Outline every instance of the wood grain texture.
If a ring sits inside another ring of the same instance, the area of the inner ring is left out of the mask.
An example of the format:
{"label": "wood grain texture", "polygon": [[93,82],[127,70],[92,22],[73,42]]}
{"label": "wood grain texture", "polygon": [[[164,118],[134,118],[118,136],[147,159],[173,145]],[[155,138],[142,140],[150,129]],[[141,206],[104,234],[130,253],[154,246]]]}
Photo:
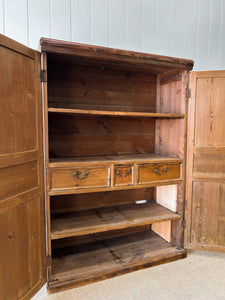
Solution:
{"label": "wood grain texture", "polygon": [[192,228],[191,243],[196,244],[202,244],[218,246],[225,246],[225,238],[224,234],[225,222],[225,184],[210,182],[194,182],[193,187],[192,217]]}
{"label": "wood grain texture", "polygon": [[177,180],[181,179],[181,165],[179,164],[172,164],[167,163],[163,164],[145,164],[138,166],[138,184],[145,184],[149,182],[156,181],[175,180],[173,179]]}
{"label": "wood grain texture", "polygon": [[4,168],[0,169],[0,176],[2,179],[0,183],[0,200],[2,200],[18,193],[24,192],[29,189],[34,188],[38,185],[38,175],[37,162],[30,162],[30,163],[14,166],[12,166],[8,168]]}
{"label": "wood grain texture", "polygon": [[54,214],[72,212],[97,208],[102,207],[106,207],[115,205],[119,205],[131,203],[135,203],[135,201],[141,200],[154,201],[154,188],[149,188],[147,189],[141,189],[125,190],[109,192],[101,192],[93,193],[77,194],[53,196],[51,198],[51,212]]}
{"label": "wood grain texture", "polygon": [[[0,249],[1,265],[0,277],[1,279],[1,297],[5,299],[21,298],[24,296],[38,283],[40,288],[41,281],[43,283],[42,274],[42,265],[40,259],[40,250],[44,246],[40,243],[44,242],[40,238],[40,229],[39,218],[41,218],[41,208],[39,198],[39,192],[37,189],[20,196],[23,197],[23,202],[19,205],[7,211],[0,216],[1,232],[1,245]],[[5,270],[7,270],[7,277],[5,271]]]}
{"label": "wood grain texture", "polygon": [[104,106],[106,110],[121,110],[136,111],[136,107],[140,111],[155,112],[155,77],[151,75],[141,74],[143,73],[130,70],[122,70],[114,69],[96,64],[93,65],[88,61],[77,60],[76,62],[72,62],[67,58],[55,57],[48,54],[48,99],[50,107],[78,109],[87,109],[102,110]]}
{"label": "wood grain texture", "polygon": [[136,112],[130,112],[116,111],[88,110],[77,109],[61,108],[49,108],[48,110],[49,112],[60,113],[88,115],[100,115],[119,116],[138,117],[143,117],[162,118],[184,118],[184,114],[163,113],[156,113]]}
{"label": "wood grain texture", "polygon": [[223,130],[223,121],[225,117],[225,105],[223,99],[224,99],[225,85],[225,78],[212,78],[197,78],[197,86],[198,88],[196,94],[197,101],[196,102],[196,113],[198,116],[195,121],[196,130],[195,133],[195,146],[197,147],[201,146],[202,147],[207,146],[214,147],[225,146],[225,138]]}
{"label": "wood grain texture", "polygon": [[62,239],[58,239],[52,240],[52,250],[54,253],[54,250],[59,249],[77,246],[78,245],[82,245],[98,241],[103,241],[107,239],[116,238],[135,233],[141,233],[145,231],[150,231],[153,225],[143,225],[145,226],[140,226],[129,228],[127,228],[116,230],[105,232],[99,232],[99,233],[80,236],[64,238]]}
{"label": "wood grain texture", "polygon": [[114,166],[114,178],[113,185],[116,186],[122,186],[133,185],[135,181],[135,171],[134,166],[130,165],[123,165],[121,166]]}
{"label": "wood grain texture", "polygon": [[224,205],[225,201],[224,194],[224,184],[225,180],[224,171],[224,151],[225,141],[222,129],[224,125],[224,83],[225,73],[222,71],[214,72],[196,72],[192,74],[191,79],[192,93],[189,118],[190,126],[189,130],[190,138],[188,150],[188,155],[190,159],[188,174],[188,188],[187,195],[188,199],[187,216],[187,234],[186,243],[189,248],[201,248],[218,250],[225,249],[224,236],[224,214],[225,210]]}
{"label": "wood grain texture", "polygon": [[[42,50],[46,51],[45,62],[47,69],[47,83],[45,83],[45,103],[47,151],[46,169],[47,181],[48,220],[52,225],[48,224],[48,240],[52,239],[49,249],[49,289],[62,289],[66,286],[79,285],[88,282],[99,280],[100,274],[93,277],[88,271],[83,283],[81,278],[73,279],[75,272],[79,272],[79,265],[70,265],[69,273],[60,279],[55,276],[55,249],[75,245],[85,248],[85,243],[92,242],[97,239],[105,244],[107,239],[121,236],[121,240],[127,238],[123,235],[150,229],[149,224],[163,221],[163,225],[154,225],[154,230],[177,247],[182,248],[182,233],[180,217],[173,217],[176,213],[170,211],[169,216],[165,217],[167,209],[160,206],[162,213],[152,212],[146,207],[142,209],[134,209],[136,200],[154,200],[157,196],[155,187],[180,184],[175,194],[169,190],[169,202],[172,197],[183,220],[184,187],[185,169],[186,125],[187,106],[186,101],[186,70],[192,68],[190,61],[99,47],[41,39]],[[129,271],[143,266],[139,255],[129,259],[138,261]],[[109,252],[101,250],[101,261],[109,262]],[[70,254],[64,249],[64,257],[68,264]],[[123,273],[129,270],[124,264],[118,271]],[[162,198],[167,197],[166,189],[161,189]],[[103,274],[104,264],[96,268]],[[132,246],[126,250],[122,247],[124,252],[132,251]],[[63,263],[59,261],[57,268],[63,267]],[[65,214],[56,215],[52,212],[60,212]],[[108,273],[102,277],[114,276]],[[82,253],[80,264],[85,257]],[[168,244],[164,240],[166,250]],[[52,237],[50,232],[52,226]]]}
{"label": "wood grain texture", "polygon": [[[1,139],[0,154],[5,154],[26,151],[37,149],[36,140],[36,119],[35,76],[35,64],[33,59],[22,54],[15,55],[15,51],[9,49],[1,45],[0,48],[0,53],[2,76],[1,82],[2,86],[0,90],[1,105],[5,109],[1,109],[0,114],[0,137]],[[18,105],[18,99],[20,99],[20,105]],[[12,84],[17,87],[13,89]],[[8,101],[9,97],[11,101]]]}
{"label": "wood grain texture", "polygon": [[98,166],[100,167],[94,167],[94,169],[91,165],[86,167],[73,168],[69,168],[65,169],[66,168],[51,169],[51,189],[56,189],[85,188],[106,187],[110,186],[110,168],[106,166],[107,167]]}
{"label": "wood grain texture", "polygon": [[158,222],[152,224],[151,228],[153,232],[154,232],[164,239],[168,242],[172,242],[171,233],[171,222],[169,219],[168,221]]}
{"label": "wood grain texture", "polygon": [[50,157],[86,156],[97,155],[106,155],[136,153],[149,153],[153,152],[154,146],[154,140],[155,124],[153,119],[136,117],[135,118],[119,116],[109,116],[62,114],[49,114],[49,145]]}
{"label": "wood grain texture", "polygon": [[[171,71],[166,74],[161,74],[157,79],[156,112],[177,112],[186,114],[184,119],[171,120],[167,119],[160,120],[156,120],[155,151],[156,153],[167,154],[177,157],[183,158],[182,174],[183,184],[178,186],[176,195],[174,198],[173,190],[173,186],[169,187],[160,187],[160,197],[156,196],[161,201],[162,205],[166,200],[175,206],[183,221],[185,217],[185,206],[184,202],[185,192],[186,168],[186,155],[187,123],[187,97],[186,92],[188,80],[188,76],[186,71],[178,72]],[[183,247],[184,235],[184,231],[181,227],[180,221],[175,221],[170,224],[168,223],[168,228],[167,232],[170,232],[170,226],[171,228],[171,237],[173,242],[179,247]],[[165,228],[162,228],[162,234],[166,233]],[[156,188],[156,195],[157,195],[158,188]]]}
{"label": "wood grain texture", "polygon": [[[182,168],[180,163],[175,163],[176,160],[170,159],[173,163],[167,161],[164,163],[158,163],[158,160],[151,164],[151,158],[153,158],[152,162],[159,156],[155,155],[148,155],[149,161],[148,159],[145,164],[142,159],[140,166],[134,159],[133,164],[127,165],[123,160],[111,161],[108,159],[111,157],[96,157],[94,161],[90,160],[86,165],[82,162],[85,157],[77,160],[69,159],[66,163],[62,161],[55,165],[55,167],[50,164],[50,194],[53,195],[55,194],[70,193],[70,191],[76,192],[76,190],[80,190],[80,192],[85,188],[93,191],[109,189],[114,190],[118,188],[128,188],[132,186],[137,187],[141,185],[146,186],[150,186],[155,183],[171,184],[177,181],[182,181],[181,171],[182,173]],[[112,158],[118,159],[118,156],[112,156]],[[134,156],[134,158],[140,159],[140,156]],[[86,161],[87,163],[89,158],[88,156]],[[130,160],[133,159],[131,155]],[[166,157],[161,156],[162,159]]]}
{"label": "wood grain texture", "polygon": [[57,239],[75,236],[79,236],[113,230],[140,226],[171,220],[180,219],[179,215],[155,203],[149,203],[145,204],[131,204],[116,206],[105,208],[100,208],[93,210],[87,210],[82,212],[52,215],[51,223],[51,239]]}
{"label": "wood grain texture", "polygon": [[31,150],[29,151],[25,151],[13,153],[11,153],[0,155],[0,168],[10,167],[11,166],[23,164],[28,163],[34,161],[36,161],[38,157],[38,151],[36,150]]}
{"label": "wood grain texture", "polygon": [[94,134],[53,134],[49,136],[49,144],[50,156],[54,158],[55,157],[63,158],[66,157],[82,157],[93,156],[97,154],[104,156],[117,155],[121,155],[137,153],[143,154],[144,153],[154,153],[154,134],[141,134],[137,133],[131,134],[116,134],[112,133],[106,134],[99,134],[98,132]]}
{"label": "wood grain texture", "polygon": [[42,113],[40,71],[40,54],[22,45],[0,35],[1,76],[0,89],[1,108],[0,117],[0,137],[1,141],[0,148],[0,174],[1,178],[0,185],[0,263],[1,267],[0,274],[0,299],[29,299],[43,285],[46,280],[45,257],[45,239],[44,204],[42,132]]}
{"label": "wood grain texture", "polygon": [[111,48],[102,47],[68,42],[50,39],[42,38],[40,42],[42,51],[46,51],[50,53],[62,53],[79,56],[79,57],[99,59],[103,61],[107,60],[108,62],[113,61],[119,62],[121,65],[124,61],[131,64],[146,65],[159,65],[173,68],[182,69],[192,69],[193,65],[193,61],[184,59],[174,58],[137,52],[133,52],[125,50],[119,50]]}
{"label": "wood grain texture", "polygon": [[78,286],[116,276],[132,271],[156,265],[185,257],[186,255],[184,250],[179,250],[172,246],[157,235],[151,232],[144,232],[114,239],[78,246],[75,248],[55,252],[53,259],[53,279],[58,280],[49,283],[48,288],[49,292],[54,292],[66,289],[66,288]]}
{"label": "wood grain texture", "polygon": [[75,166],[73,167],[80,166],[84,166],[89,164],[96,165],[100,163],[104,165],[107,165],[112,163],[117,164],[121,164],[125,163],[128,164],[132,164],[136,163],[138,164],[147,163],[151,163],[155,164],[160,163],[182,163],[183,159],[175,157],[170,157],[169,155],[147,154],[132,154],[130,155],[112,155],[98,156],[78,157],[56,158],[51,158],[49,165],[51,168],[58,167],[64,167]]}

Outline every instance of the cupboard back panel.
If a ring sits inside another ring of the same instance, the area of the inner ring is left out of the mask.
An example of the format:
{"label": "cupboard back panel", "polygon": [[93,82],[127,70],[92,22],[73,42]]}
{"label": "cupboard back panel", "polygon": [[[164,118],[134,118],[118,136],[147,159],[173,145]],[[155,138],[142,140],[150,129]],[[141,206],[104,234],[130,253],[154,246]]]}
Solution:
{"label": "cupboard back panel", "polygon": [[62,114],[55,114],[49,113],[49,149],[50,157],[84,156],[99,155],[125,154],[144,153],[154,153],[155,127],[155,123],[154,119],[148,118],[131,118],[113,117],[91,116],[70,115]]}
{"label": "cupboard back panel", "polygon": [[122,204],[133,203],[138,200],[146,200],[150,201],[155,199],[154,188],[150,188],[146,189],[126,190],[105,192],[91,193],[81,194],[53,196],[51,198],[51,213],[58,213],[75,211],[79,211],[88,209],[118,205]]}
{"label": "cupboard back panel", "polygon": [[48,99],[50,107],[64,107],[90,109],[125,110],[123,111],[142,111],[155,112],[156,80],[155,76],[131,71],[115,70],[102,66],[100,62],[97,66],[88,66],[54,63],[53,65],[50,58],[48,56]]}

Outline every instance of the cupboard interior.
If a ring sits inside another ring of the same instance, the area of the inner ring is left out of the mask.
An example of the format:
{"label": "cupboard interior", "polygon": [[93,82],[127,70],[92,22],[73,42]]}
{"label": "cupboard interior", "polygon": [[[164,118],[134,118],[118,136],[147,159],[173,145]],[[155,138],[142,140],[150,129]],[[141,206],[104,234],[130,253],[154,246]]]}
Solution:
{"label": "cupboard interior", "polygon": [[[181,99],[183,91],[182,72],[176,70],[165,75],[160,74],[161,68],[156,74],[156,69],[145,71],[135,70],[123,66],[119,69],[104,63],[88,60],[71,59],[64,55],[48,54],[47,59],[48,93],[48,108],[68,109],[66,112],[49,112],[49,158],[110,155],[149,154],[164,154],[174,157],[183,157],[182,151],[184,144],[182,133],[184,128],[185,105]],[[152,113],[177,114],[177,117],[149,117],[135,116],[136,112],[143,113],[148,112]],[[116,116],[106,115],[111,111],[135,113],[133,116]],[[89,111],[106,111],[105,115],[90,115]],[[81,109],[87,112],[86,114],[75,113],[69,109]]]}
{"label": "cupboard interior", "polygon": [[[80,158],[88,163],[93,157],[106,157],[112,155],[120,160],[120,155],[131,157],[156,154],[184,159],[184,132],[185,122],[184,71],[155,66],[150,70],[124,64],[119,65],[90,59],[81,59],[59,54],[47,54],[48,98],[48,108],[49,162],[59,161],[65,158],[71,160]],[[179,256],[184,257],[186,253],[181,249],[180,224],[182,212],[181,200],[183,192],[183,183],[179,184],[156,186],[151,188],[101,192],[89,192],[64,195],[50,196],[51,244],[51,253],[52,257],[50,291],[60,290],[62,282],[78,286],[93,281],[136,269],[144,265],[149,266],[174,259]],[[139,200],[144,200],[148,203],[136,204]]]}
{"label": "cupboard interior", "polygon": [[[184,258],[185,252],[173,246],[173,231],[179,222],[181,217],[177,212],[177,185],[166,186],[168,195],[167,203],[161,201],[160,191],[156,187],[141,189],[66,195],[51,196],[51,231],[52,253],[52,282],[54,282],[54,291],[58,290],[55,280],[60,282],[59,289],[62,282],[66,281],[70,278],[77,286],[85,284],[93,275],[94,281],[102,278],[102,274],[105,274],[105,278],[110,277],[114,271],[121,275],[123,268],[138,269],[137,262],[148,265],[154,265],[154,261],[164,260],[168,255],[175,256],[180,255]],[[147,203],[142,203],[144,199]],[[166,187],[162,185],[161,189]],[[51,282],[49,287],[51,291]]]}

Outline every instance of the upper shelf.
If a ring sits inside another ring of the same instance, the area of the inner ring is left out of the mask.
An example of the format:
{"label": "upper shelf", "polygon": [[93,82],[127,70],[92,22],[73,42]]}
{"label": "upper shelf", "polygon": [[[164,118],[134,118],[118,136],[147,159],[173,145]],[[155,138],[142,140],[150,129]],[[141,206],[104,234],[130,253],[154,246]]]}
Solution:
{"label": "upper shelf", "polygon": [[60,108],[48,108],[49,113],[50,112],[57,113],[77,114],[91,115],[95,115],[114,116],[118,116],[137,117],[143,117],[162,118],[184,118],[185,114],[162,113],[158,113],[142,112],[133,112],[117,111],[97,110],[76,109]]}

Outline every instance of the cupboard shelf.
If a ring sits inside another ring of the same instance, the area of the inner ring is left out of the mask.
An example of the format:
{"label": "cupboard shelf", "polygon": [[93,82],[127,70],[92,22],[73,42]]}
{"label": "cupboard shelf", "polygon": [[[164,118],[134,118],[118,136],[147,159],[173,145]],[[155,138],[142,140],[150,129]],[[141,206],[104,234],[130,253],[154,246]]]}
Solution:
{"label": "cupboard shelf", "polygon": [[89,283],[116,276],[140,269],[161,264],[167,262],[173,261],[178,259],[186,257],[186,251],[178,249],[151,231],[149,232],[141,232],[96,242],[62,249],[54,250],[52,264],[53,269],[52,282],[49,282],[48,287],[49,292],[54,292],[62,290],[66,288],[80,286]]}
{"label": "cupboard shelf", "polygon": [[156,203],[149,203],[143,204],[131,204],[100,208],[91,210],[60,214],[52,216],[51,225],[51,240],[75,236],[79,236],[96,233],[140,226],[171,220],[176,220],[180,218],[180,215]]}
{"label": "cupboard shelf", "polygon": [[56,108],[50,107],[49,109],[48,107],[48,112],[53,113],[75,114],[88,115],[94,115],[111,116],[115,116],[134,117],[142,117],[161,118],[184,118],[185,116],[184,114],[168,113],[160,113],[140,112],[133,112],[117,111],[97,110],[78,109],[64,108]]}
{"label": "cupboard shelf", "polygon": [[86,163],[87,165],[94,164],[108,164],[112,163],[116,164],[125,163],[127,164],[132,163],[130,164],[139,163],[162,163],[166,162],[171,163],[175,162],[178,163],[182,163],[183,159],[166,155],[152,154],[127,154],[125,155],[108,155],[90,156],[59,158],[50,158],[49,162],[49,166],[52,168],[57,167],[65,167],[69,166],[71,167],[76,166],[80,164],[84,166]]}

